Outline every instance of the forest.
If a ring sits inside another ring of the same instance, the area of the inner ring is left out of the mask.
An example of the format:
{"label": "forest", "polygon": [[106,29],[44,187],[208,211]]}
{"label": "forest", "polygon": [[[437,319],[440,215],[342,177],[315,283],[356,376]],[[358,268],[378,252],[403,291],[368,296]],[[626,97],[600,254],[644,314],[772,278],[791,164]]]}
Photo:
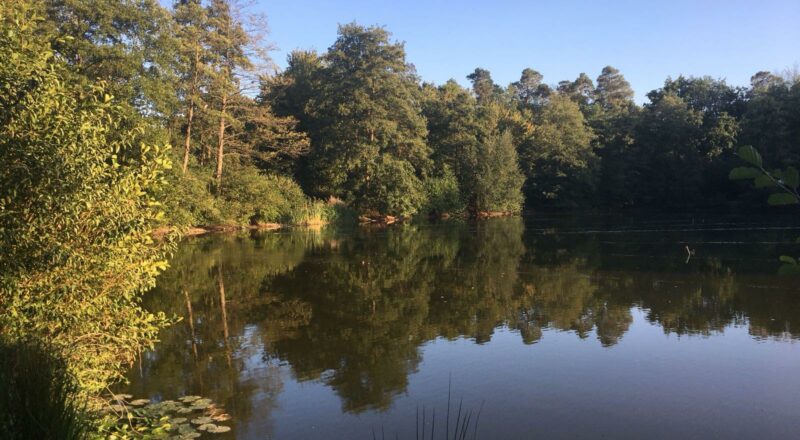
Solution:
{"label": "forest", "polygon": [[178,1],[170,10],[154,2],[89,2],[62,0],[45,2],[36,30],[71,83],[98,86],[120,107],[126,124],[146,127],[142,133],[122,132],[129,142],[173,146],[165,156],[172,164],[161,192],[153,195],[164,204],[168,224],[300,223],[335,220],[345,206],[358,214],[372,216],[471,214],[557,208],[683,208],[718,205],[745,200],[751,188],[728,181],[728,172],[742,162],[733,154],[739,145],[753,145],[773,167],[798,164],[800,133],[800,78],[795,70],[781,74],[755,71],[749,87],[737,87],[712,77],[668,77],[661,88],[648,92],[648,103],[639,106],[623,73],[608,65],[596,77],[582,72],[577,78],[549,82],[533,68],[522,70],[519,81],[506,85],[496,84],[486,68],[452,74],[470,80],[471,90],[452,80],[440,85],[422,82],[400,44],[384,27],[340,24],[337,38],[324,53],[300,50],[290,53],[285,70],[278,71],[270,58],[266,21],[227,1]]}
{"label": "forest", "polygon": [[[352,23],[338,25],[338,36],[326,51],[296,50],[288,56],[286,69],[275,68],[265,20],[231,0],[178,0],[169,8],[154,0],[20,0],[0,3],[0,151],[5,161],[0,171],[0,234],[4,251],[0,258],[0,339],[9,344],[46,344],[47,351],[63,353],[78,394],[95,397],[121,378],[121,371],[153,343],[170,318],[141,309],[140,294],[153,286],[183,230],[190,226],[302,225],[408,218],[478,217],[564,209],[682,209],[763,204],[762,188],[776,185],[756,178],[756,186],[731,180],[731,170],[745,164],[736,153],[741,146],[753,146],[764,169],[800,167],[800,72],[754,72],[749,87],[734,86],[719,78],[686,76],[666,79],[640,106],[622,72],[611,66],[556,82],[530,67],[523,70],[517,82],[497,85],[486,68],[452,74],[472,85],[466,89],[455,79],[439,85],[422,81],[403,46],[385,27]],[[152,237],[159,228],[174,231],[159,240]],[[0,418],[0,427],[14,422]]]}

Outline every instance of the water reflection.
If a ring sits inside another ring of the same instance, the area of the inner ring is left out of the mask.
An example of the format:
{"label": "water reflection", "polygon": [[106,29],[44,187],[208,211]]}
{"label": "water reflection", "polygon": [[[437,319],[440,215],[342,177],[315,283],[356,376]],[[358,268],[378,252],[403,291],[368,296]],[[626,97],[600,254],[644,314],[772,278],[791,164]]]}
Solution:
{"label": "water reflection", "polygon": [[[800,305],[795,279],[778,279],[765,269],[771,248],[758,242],[781,243],[791,231],[734,232],[685,231],[572,233],[527,225],[517,217],[469,224],[453,223],[437,226],[401,226],[378,230],[298,231],[241,236],[219,235],[185,241],[146,302],[148,308],[183,317],[183,321],[163,333],[162,340],[131,374],[130,391],[137,395],[171,398],[185,394],[199,394],[223,402],[236,421],[236,436],[270,438],[276,422],[270,417],[288,383],[297,392],[297,384],[320,383],[336,394],[345,413],[388,410],[396,398],[409,390],[409,378],[424,362],[422,348],[433,340],[467,338],[477,344],[488,344],[499,329],[518,331],[521,347],[539,342],[553,330],[568,332],[581,339],[596,339],[600,347],[614,347],[632,330],[633,312],[640,309],[648,321],[668,334],[705,336],[723,333],[730,326],[746,326],[753,338],[797,339]],[[687,264],[680,245],[688,241],[703,251]],[[748,237],[744,245],[732,246],[719,244]]]}

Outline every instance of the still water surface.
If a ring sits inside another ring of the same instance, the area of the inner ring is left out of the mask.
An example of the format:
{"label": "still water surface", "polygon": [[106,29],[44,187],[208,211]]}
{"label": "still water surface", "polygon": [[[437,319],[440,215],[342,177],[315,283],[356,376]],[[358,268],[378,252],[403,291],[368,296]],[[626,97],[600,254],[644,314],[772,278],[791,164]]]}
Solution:
{"label": "still water surface", "polygon": [[[509,218],[470,223],[398,226],[380,229],[299,230],[251,235],[216,235],[185,240],[153,292],[146,299],[147,308],[184,318],[161,334],[161,341],[129,374],[129,393],[158,400],[198,393],[224,405],[233,418],[231,432],[215,438],[268,439],[341,438],[413,438],[424,407],[428,437],[432,427],[442,439],[450,387],[451,431],[459,403],[473,414],[479,438],[800,438],[800,279],[776,276],[778,254],[800,252],[795,242],[800,230],[787,221],[676,216],[668,218]],[[696,253],[687,261],[686,244]]]}

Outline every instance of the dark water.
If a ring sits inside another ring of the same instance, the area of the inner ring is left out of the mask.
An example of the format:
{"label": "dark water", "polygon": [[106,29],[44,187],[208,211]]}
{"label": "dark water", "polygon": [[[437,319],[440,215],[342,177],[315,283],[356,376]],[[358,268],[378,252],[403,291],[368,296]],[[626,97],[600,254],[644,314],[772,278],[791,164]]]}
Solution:
{"label": "dark water", "polygon": [[[427,437],[432,429],[443,439],[450,386],[451,436],[459,404],[473,413],[468,438],[664,438],[800,438],[800,279],[775,275],[781,253],[800,254],[796,241],[800,230],[785,221],[679,216],[654,218],[598,217],[589,218],[499,219],[480,222],[365,229],[279,232],[254,235],[219,235],[185,240],[146,306],[185,318],[162,334],[162,340],[129,375],[134,396],[169,399],[195,393],[222,403],[234,418],[229,438],[263,439],[340,438],[413,438],[424,406]],[[686,244],[696,253],[687,261]]]}

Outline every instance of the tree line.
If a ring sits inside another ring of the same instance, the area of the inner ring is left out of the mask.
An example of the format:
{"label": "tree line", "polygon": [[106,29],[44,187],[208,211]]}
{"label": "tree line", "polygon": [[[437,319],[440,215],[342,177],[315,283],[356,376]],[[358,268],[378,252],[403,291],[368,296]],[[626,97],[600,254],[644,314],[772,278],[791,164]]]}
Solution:
{"label": "tree line", "polygon": [[285,70],[275,73],[265,40],[266,24],[230,0],[178,0],[168,9],[153,1],[46,1],[46,19],[55,38],[54,48],[80,76],[109,83],[115,97],[129,105],[132,113],[155,126],[151,136],[172,145],[177,165],[163,198],[173,222],[206,223],[261,221],[293,222],[309,216],[309,210],[325,211],[324,200],[339,199],[361,214],[390,215],[503,212],[556,207],[683,207],[718,204],[743,198],[746,188],[729,183],[726,175],[737,162],[734,152],[736,145],[751,144],[776,164],[798,164],[800,133],[800,87],[797,74],[778,75],[762,71],[753,75],[750,87],[735,87],[712,77],[669,77],[662,87],[647,94],[649,102],[639,106],[623,73],[607,65],[594,80],[586,74],[550,85],[534,68],[523,69],[519,80],[505,86],[495,83],[489,71],[478,67],[466,77],[473,86],[468,90],[452,80],[440,86],[421,81],[402,46],[383,27],[340,24],[337,38],[324,54],[300,49],[289,54]]}

